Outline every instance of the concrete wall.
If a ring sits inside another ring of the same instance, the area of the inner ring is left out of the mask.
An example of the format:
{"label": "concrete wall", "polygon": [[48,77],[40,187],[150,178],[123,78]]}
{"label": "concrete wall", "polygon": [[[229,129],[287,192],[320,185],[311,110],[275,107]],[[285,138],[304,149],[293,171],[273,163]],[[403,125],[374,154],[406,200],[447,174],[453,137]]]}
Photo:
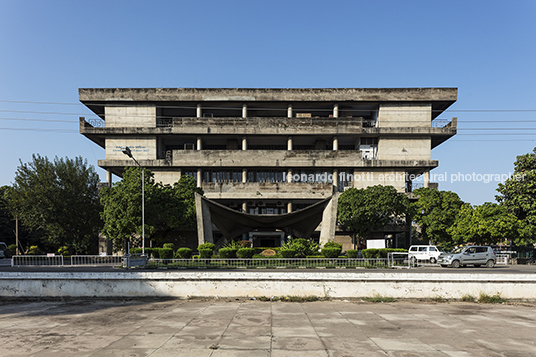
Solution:
{"label": "concrete wall", "polygon": [[401,138],[381,137],[378,143],[377,158],[379,160],[431,160],[431,137],[427,137]]}
{"label": "concrete wall", "polygon": [[396,188],[398,192],[405,192],[405,180],[406,178],[405,171],[401,171],[390,169],[376,169],[372,171],[354,171],[354,176],[353,187],[358,188],[365,188],[371,186],[377,185],[392,186]]}
{"label": "concrete wall", "polygon": [[156,127],[156,107],[130,105],[128,106],[105,106],[105,127]]}
{"label": "concrete wall", "polygon": [[156,159],[157,157],[156,138],[149,136],[142,136],[133,138],[121,136],[111,136],[106,138],[105,145],[105,154],[106,160],[111,160],[116,159],[123,160],[128,157],[122,153],[122,148],[128,146],[131,150],[134,157],[138,160],[147,160]]}
{"label": "concrete wall", "polygon": [[380,128],[384,127],[431,127],[432,111],[432,107],[430,103],[425,104],[411,103],[382,103],[379,108],[378,119],[378,125]]}
{"label": "concrete wall", "polygon": [[458,299],[467,294],[477,296],[481,293],[492,295],[498,293],[505,299],[536,299],[536,276],[532,274],[502,274],[436,273],[427,274],[417,273],[352,271],[346,272],[339,271],[310,273],[289,271],[281,272],[222,271],[214,272],[185,271],[181,272],[135,272],[126,271],[113,273],[36,273],[0,272],[0,297],[102,297],[169,296],[186,298],[195,296],[200,297],[249,297],[290,295],[301,296],[314,296],[338,298],[354,298],[378,295],[399,298],[425,298],[438,297]]}
{"label": "concrete wall", "polygon": [[202,187],[207,198],[212,199],[261,199],[261,200],[286,198],[287,199],[323,199],[332,195],[333,189],[332,184],[326,183],[303,183],[299,182],[293,183],[268,183],[251,182],[247,183],[203,183]]}

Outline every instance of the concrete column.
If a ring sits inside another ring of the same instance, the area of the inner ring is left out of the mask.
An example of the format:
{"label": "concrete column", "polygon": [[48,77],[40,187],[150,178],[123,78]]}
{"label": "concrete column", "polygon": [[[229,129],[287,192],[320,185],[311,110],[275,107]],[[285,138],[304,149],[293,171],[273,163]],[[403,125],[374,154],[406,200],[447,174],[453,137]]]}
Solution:
{"label": "concrete column", "polygon": [[338,150],[338,137],[333,137],[333,150],[336,151]]}
{"label": "concrete column", "polygon": [[247,104],[244,103],[242,106],[242,118],[247,118]]}
{"label": "concrete column", "polygon": [[197,171],[197,187],[202,187],[202,169],[199,168]]}
{"label": "concrete column", "polygon": [[429,187],[429,171],[426,171],[424,174],[424,187]]}
{"label": "concrete column", "polygon": [[293,208],[292,202],[288,202],[287,207],[287,213],[291,213]]}
{"label": "concrete column", "polygon": [[290,118],[293,116],[293,108],[292,104],[288,104],[287,113],[287,117]]}
{"label": "concrete column", "polygon": [[339,183],[338,170],[339,169],[334,169],[333,172],[333,183],[332,183],[335,187],[335,189],[336,191]]}
{"label": "concrete column", "polygon": [[244,137],[242,137],[242,150],[247,150],[247,139],[244,135]]}
{"label": "concrete column", "polygon": [[182,176],[182,169],[178,169],[178,179],[179,181]]}
{"label": "concrete column", "polygon": [[292,182],[292,170],[290,169],[288,169],[287,174],[287,182],[290,182],[288,183]]}
{"label": "concrete column", "polygon": [[335,103],[333,106],[333,116],[334,118],[338,118],[339,114],[339,107],[338,103]]}
{"label": "concrete column", "polygon": [[196,217],[197,225],[198,240],[198,244],[209,243],[207,242],[213,243],[213,236],[211,216],[209,208],[207,204],[203,201],[202,196],[195,192]]}
{"label": "concrete column", "polygon": [[340,194],[337,192],[333,194],[329,203],[326,207],[323,212],[319,242],[320,244],[324,244],[331,240],[333,240],[335,236],[336,227],[337,223],[337,211],[338,199]]}
{"label": "concrete column", "polygon": [[107,170],[107,181],[108,187],[112,187],[112,174],[111,170]]}
{"label": "concrete column", "polygon": [[287,141],[287,150],[289,151],[293,150],[293,141],[292,136],[288,136]]}
{"label": "concrete column", "polygon": [[247,169],[243,168],[242,171],[242,182],[245,183],[247,182]]}
{"label": "concrete column", "polygon": [[247,213],[247,202],[244,201],[242,204],[242,211],[246,213]]}
{"label": "concrete column", "polygon": [[201,137],[197,137],[197,144],[196,146],[197,150],[202,150],[202,141]]}
{"label": "concrete column", "polygon": [[197,104],[196,115],[198,118],[202,117],[202,108],[201,104]]}

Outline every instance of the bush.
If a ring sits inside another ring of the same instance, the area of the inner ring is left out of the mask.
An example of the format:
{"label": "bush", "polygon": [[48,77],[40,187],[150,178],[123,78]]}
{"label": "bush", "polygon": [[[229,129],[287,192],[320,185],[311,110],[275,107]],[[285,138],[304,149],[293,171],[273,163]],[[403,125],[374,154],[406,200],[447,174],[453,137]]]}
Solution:
{"label": "bush", "polygon": [[250,248],[252,246],[252,242],[248,240],[242,240],[241,242],[240,240],[240,245],[245,248]]}
{"label": "bush", "polygon": [[319,244],[314,242],[312,239],[295,238],[284,244],[281,250],[296,250],[295,256],[299,258],[304,258],[308,255],[317,255],[319,248]]}
{"label": "bush", "polygon": [[175,258],[186,259],[190,259],[192,256],[192,251],[190,248],[184,247],[182,248],[180,248],[176,251]]}
{"label": "bush", "polygon": [[71,255],[69,253],[69,252],[68,248],[65,246],[63,246],[59,248],[57,252],[58,255],[67,256]]}
{"label": "bush", "polygon": [[324,244],[323,248],[340,248],[342,251],[342,244],[336,243],[332,241],[329,241]]}
{"label": "bush", "polygon": [[297,252],[295,249],[291,249],[287,248],[285,249],[281,249],[279,252],[283,258],[293,258],[296,256]]}
{"label": "bush", "polygon": [[175,248],[173,243],[165,243],[163,246],[163,248],[172,249],[174,252]]}
{"label": "bush", "polygon": [[8,248],[13,256],[14,255],[16,254],[16,250],[17,246],[14,244],[12,244],[8,246]]}
{"label": "bush", "polygon": [[214,251],[215,247],[216,246],[212,243],[202,243],[204,244],[200,244],[198,247],[199,250],[204,249],[209,249],[213,251]]}
{"label": "bush", "polygon": [[[220,257],[220,258],[227,259],[237,258],[237,253],[239,249],[232,248],[228,247],[222,247],[224,248],[220,248],[218,252]],[[239,248],[242,249],[246,249],[246,248]],[[252,248],[248,248],[247,249],[251,249]]]}
{"label": "bush", "polygon": [[407,250],[399,248],[384,248],[382,249],[363,249],[362,252],[364,258],[387,258],[388,254],[388,253],[395,252],[407,252]]}
{"label": "bush", "polygon": [[349,259],[350,258],[357,258],[358,254],[358,250],[349,249],[351,250],[347,250],[346,253]]}
{"label": "bush", "polygon": [[329,258],[337,258],[340,254],[342,250],[342,246],[340,247],[332,247],[322,248],[321,252],[324,257]]}
{"label": "bush", "polygon": [[213,256],[213,249],[201,248],[198,249],[200,256],[200,258],[209,259]]}
{"label": "bush", "polygon": [[236,253],[236,254],[239,258],[248,259],[252,258],[255,253],[255,249],[253,248],[240,248]]}
{"label": "bush", "polygon": [[42,254],[38,246],[31,246],[29,249],[27,254],[30,255],[38,255]]}
{"label": "bush", "polygon": [[160,259],[172,259],[173,257],[173,249],[169,248],[160,248],[159,251],[159,255]]}

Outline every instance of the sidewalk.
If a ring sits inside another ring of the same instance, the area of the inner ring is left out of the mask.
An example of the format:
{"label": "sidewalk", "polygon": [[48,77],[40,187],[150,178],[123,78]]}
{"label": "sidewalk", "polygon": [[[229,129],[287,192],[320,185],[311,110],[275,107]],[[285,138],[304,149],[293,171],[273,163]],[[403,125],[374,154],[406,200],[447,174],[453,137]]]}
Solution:
{"label": "sidewalk", "polygon": [[0,317],[2,346],[2,356],[176,356],[361,356],[536,356],[534,333],[536,329],[536,311],[534,307],[467,303],[371,303],[336,301],[297,303],[225,299],[221,300],[79,300],[35,302],[1,301]]}

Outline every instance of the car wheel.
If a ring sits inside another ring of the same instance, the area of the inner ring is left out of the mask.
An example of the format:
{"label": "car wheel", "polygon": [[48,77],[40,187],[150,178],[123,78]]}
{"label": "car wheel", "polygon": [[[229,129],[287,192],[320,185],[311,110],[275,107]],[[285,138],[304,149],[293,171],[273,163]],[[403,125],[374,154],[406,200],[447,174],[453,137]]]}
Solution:
{"label": "car wheel", "polygon": [[460,262],[459,260],[455,260],[451,263],[451,267],[454,268],[459,268],[460,266]]}
{"label": "car wheel", "polygon": [[430,263],[432,264],[436,264],[437,263],[437,259],[433,257],[430,258]]}
{"label": "car wheel", "polygon": [[482,265],[479,264],[474,264],[474,267],[478,268]]}
{"label": "car wheel", "polygon": [[489,268],[493,268],[495,264],[496,263],[492,260],[488,260],[486,263],[486,267]]}

